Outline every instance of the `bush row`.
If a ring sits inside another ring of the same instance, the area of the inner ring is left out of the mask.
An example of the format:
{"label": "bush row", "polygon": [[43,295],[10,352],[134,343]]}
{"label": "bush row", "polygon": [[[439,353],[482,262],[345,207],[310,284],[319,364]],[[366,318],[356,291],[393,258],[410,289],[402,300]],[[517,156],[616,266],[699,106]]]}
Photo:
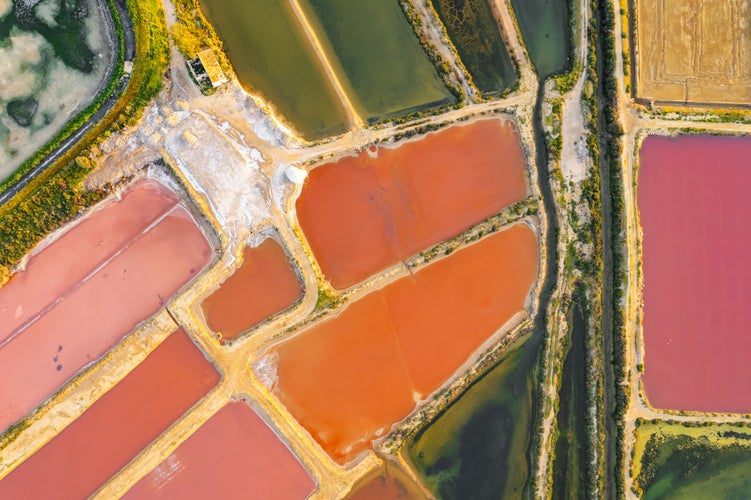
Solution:
{"label": "bush row", "polygon": [[625,200],[623,171],[621,167],[622,148],[621,137],[623,133],[619,120],[616,67],[617,57],[615,41],[615,12],[612,3],[608,0],[597,0],[598,32],[602,54],[600,88],[603,108],[600,135],[603,148],[603,156],[609,176],[611,212],[612,282],[612,333],[613,345],[612,362],[615,379],[613,416],[615,433],[613,437],[615,444],[615,465],[614,477],[615,493],[618,498],[625,497],[625,460],[623,444],[626,440],[625,431],[625,418],[630,397],[630,390],[626,362],[627,334],[625,330],[626,312],[621,304],[625,303],[625,285],[628,278],[625,241],[623,235],[626,229],[625,218]]}

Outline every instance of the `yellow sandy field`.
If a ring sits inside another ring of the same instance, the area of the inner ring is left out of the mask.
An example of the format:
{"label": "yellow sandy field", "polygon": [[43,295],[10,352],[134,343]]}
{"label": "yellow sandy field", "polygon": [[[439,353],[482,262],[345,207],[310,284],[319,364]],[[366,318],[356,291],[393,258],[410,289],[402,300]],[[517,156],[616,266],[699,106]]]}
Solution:
{"label": "yellow sandy field", "polygon": [[704,104],[749,105],[751,98],[751,0],[639,0],[635,2],[637,42],[636,94],[639,98],[661,102],[693,104]]}

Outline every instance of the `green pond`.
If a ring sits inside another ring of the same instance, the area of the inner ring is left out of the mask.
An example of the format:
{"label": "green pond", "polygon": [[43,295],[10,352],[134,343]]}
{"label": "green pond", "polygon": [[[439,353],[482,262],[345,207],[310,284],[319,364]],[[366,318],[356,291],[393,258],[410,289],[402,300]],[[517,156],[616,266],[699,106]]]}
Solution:
{"label": "green pond", "polygon": [[647,443],[640,473],[637,482],[643,491],[645,500],[670,499],[700,500],[711,499],[743,499],[751,497],[751,434],[749,430],[730,431],[740,437],[737,443],[724,446],[713,444],[707,437],[694,437],[687,435],[668,435],[654,434]]}
{"label": "green pond", "polygon": [[393,117],[402,116],[414,111],[455,102],[455,98],[445,86],[424,51],[396,0],[300,0],[324,47],[359,115],[371,123]]}
{"label": "green pond", "polygon": [[543,79],[551,75],[565,72],[569,66],[568,60],[569,52],[568,18],[566,0],[511,0],[524,41],[533,64],[539,77]]}
{"label": "green pond", "polygon": [[431,0],[433,5],[457,50],[462,61],[469,72],[476,86],[483,95],[496,95],[513,86],[517,80],[516,70],[503,40],[488,0]]}
{"label": "green pond", "polygon": [[8,176],[57,132],[77,113],[92,101],[104,83],[115,57],[115,43],[105,21],[110,12],[104,9],[104,16],[94,0],[44,0],[35,2],[16,0],[0,0],[0,127],[0,180]]}
{"label": "green pond", "polygon": [[585,425],[586,404],[585,337],[586,324],[579,305],[573,305],[571,315],[571,345],[564,361],[559,399],[558,428],[559,432],[555,450],[555,459],[553,465],[553,500],[582,498],[585,484],[584,475],[586,470]]}
{"label": "green pond", "polygon": [[224,42],[224,48],[242,85],[247,89],[261,94],[294,130],[310,141],[346,131],[346,116],[341,104],[304,32],[287,1],[273,0],[254,0],[251,5],[241,0],[200,0],[204,13]]}
{"label": "green pond", "polygon": [[424,482],[440,499],[474,499],[521,498],[528,480],[528,451],[532,419],[533,385],[533,368],[539,348],[539,340],[528,335],[509,346],[502,359],[469,388],[437,418],[418,433],[408,444],[408,456],[413,466],[423,478]]}

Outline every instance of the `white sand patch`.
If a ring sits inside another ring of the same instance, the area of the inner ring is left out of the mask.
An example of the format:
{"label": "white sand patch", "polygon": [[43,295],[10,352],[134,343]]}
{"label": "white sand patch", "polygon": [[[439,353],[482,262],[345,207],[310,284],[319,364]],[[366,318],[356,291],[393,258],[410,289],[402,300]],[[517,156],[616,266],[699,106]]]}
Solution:
{"label": "white sand patch", "polygon": [[55,123],[59,122],[57,115],[62,115],[64,122],[80,104],[90,98],[92,92],[98,85],[101,75],[96,73],[85,74],[69,69],[61,61],[55,61],[49,68],[49,84],[36,95],[39,102],[39,107],[33,124],[41,126],[44,112],[56,116]]}
{"label": "white sand patch", "polygon": [[40,34],[25,33],[16,33],[10,36],[10,45],[0,49],[0,100],[7,101],[15,98],[28,96],[33,92],[37,79],[37,75],[31,67],[40,63],[42,58],[41,53],[47,42]]}
{"label": "white sand patch", "polygon": [[253,363],[251,367],[257,380],[269,391],[273,391],[276,386],[278,378],[277,376],[278,358],[278,354],[275,352],[263,356]]}
{"label": "white sand patch", "polygon": [[564,100],[562,116],[563,128],[563,138],[561,162],[562,173],[566,181],[578,183],[587,178],[588,172],[588,153],[586,144],[584,119],[581,109],[580,93],[576,92],[574,98]]}
{"label": "white sand patch", "polygon": [[60,0],[43,0],[35,7],[35,13],[38,18],[50,27],[56,27],[57,25],[56,17],[60,9]]}
{"label": "white sand patch", "polygon": [[192,114],[167,134],[165,145],[167,150],[178,162],[178,166],[195,190],[205,195],[215,216],[224,229],[230,241],[230,248],[241,241],[270,218],[271,201],[269,197],[269,181],[259,168],[259,164],[263,161],[257,150],[242,146],[198,115]]}

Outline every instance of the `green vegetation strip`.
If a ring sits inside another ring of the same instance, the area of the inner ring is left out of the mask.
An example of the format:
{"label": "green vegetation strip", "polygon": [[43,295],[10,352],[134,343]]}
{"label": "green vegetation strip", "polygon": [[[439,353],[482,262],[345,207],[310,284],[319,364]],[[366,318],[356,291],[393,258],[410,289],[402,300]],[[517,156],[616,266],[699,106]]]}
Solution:
{"label": "green vegetation strip", "polygon": [[111,133],[133,124],[139,119],[144,108],[162,87],[162,79],[169,60],[169,44],[163,10],[159,0],[128,0],[127,4],[134,26],[136,42],[136,52],[134,66],[128,86],[113,109],[76,144],[54,164],[36,178],[25,188],[0,208],[0,284],[7,280],[11,268],[21,260],[23,256],[48,234],[73,218],[83,210],[105,197],[108,189],[86,190],[82,185],[82,181],[94,165],[89,156],[90,146]]}
{"label": "green vegetation strip", "polygon": [[602,54],[600,88],[603,105],[602,114],[603,118],[600,133],[606,167],[609,174],[611,221],[612,271],[612,314],[613,362],[615,401],[613,412],[615,433],[612,438],[615,445],[614,483],[616,496],[621,497],[625,494],[625,458],[622,444],[625,439],[625,420],[630,394],[626,348],[628,344],[627,337],[631,332],[626,331],[626,296],[628,275],[626,242],[624,235],[626,234],[624,180],[621,165],[623,131],[619,121],[616,68],[615,29],[615,13],[611,2],[604,0],[597,0],[597,15],[598,35]]}
{"label": "green vegetation strip", "polygon": [[213,50],[222,69],[228,76],[233,74],[232,66],[224,51],[223,43],[217,34],[213,26],[207,20],[201,10],[197,0],[171,0],[175,7],[177,20],[170,28],[170,34],[178,49],[187,59],[194,59],[203,47],[209,47]]}
{"label": "green vegetation strip", "polygon": [[703,500],[709,498],[746,498],[751,490],[751,427],[746,424],[674,423],[637,420],[633,465],[634,493],[647,500],[667,498]]}

